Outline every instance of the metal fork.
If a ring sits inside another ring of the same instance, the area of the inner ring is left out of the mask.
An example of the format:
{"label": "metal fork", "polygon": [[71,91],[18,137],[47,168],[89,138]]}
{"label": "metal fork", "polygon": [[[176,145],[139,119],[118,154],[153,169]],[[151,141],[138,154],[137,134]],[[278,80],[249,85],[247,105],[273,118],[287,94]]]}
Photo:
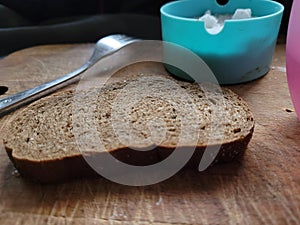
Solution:
{"label": "metal fork", "polygon": [[129,44],[140,40],[138,39],[120,34],[113,34],[115,35],[110,35],[100,39],[95,45],[93,53],[89,60],[83,65],[77,69],[67,74],[62,77],[56,79],[45,83],[35,87],[0,99],[0,115],[6,111],[19,106],[25,103],[29,98],[31,102],[32,101],[42,97],[43,96],[49,93],[46,91],[48,91],[59,85],[64,83],[76,77],[85,71],[92,66],[98,61],[103,58],[119,50],[125,46]]}

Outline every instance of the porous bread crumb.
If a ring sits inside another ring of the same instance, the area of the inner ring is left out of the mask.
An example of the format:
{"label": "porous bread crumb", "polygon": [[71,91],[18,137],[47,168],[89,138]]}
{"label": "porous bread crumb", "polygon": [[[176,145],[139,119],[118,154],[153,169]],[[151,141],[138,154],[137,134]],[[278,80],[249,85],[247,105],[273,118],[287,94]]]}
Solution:
{"label": "porous bread crumb", "polygon": [[[97,141],[94,140],[95,130],[91,129],[84,129],[95,127],[97,135],[101,140],[105,150],[112,152],[118,149],[132,146],[145,147],[155,145],[170,148],[176,148],[181,137],[185,138],[180,142],[186,145],[193,144],[193,134],[198,132],[196,143],[198,147],[209,145],[233,143],[243,139],[253,131],[254,121],[248,105],[238,96],[228,89],[222,87],[222,92],[216,91],[212,85],[191,83],[180,81],[172,81],[178,85],[179,89],[172,90],[172,85],[166,85],[160,78],[149,77],[143,80],[134,80],[110,85],[99,90],[92,90],[81,93],[70,91],[63,92],[41,99],[30,105],[18,114],[9,126],[9,132],[4,141],[6,148],[13,150],[13,157],[26,160],[45,162],[49,160],[57,160],[81,154],[77,141],[79,136],[85,137],[92,146],[88,151],[97,151]],[[155,87],[161,91],[158,95],[146,95],[139,99],[138,92]],[[74,93],[81,104],[74,106]],[[125,103],[126,99],[134,103],[128,109]],[[183,103],[182,96],[185,91],[189,98]],[[167,100],[158,96],[173,96]],[[122,109],[119,114],[115,114],[117,109]],[[119,108],[114,103],[120,104]],[[179,90],[185,90],[181,94]],[[196,111],[188,111],[192,108]],[[75,129],[77,133],[73,134]],[[138,86],[133,83],[137,82]]]}

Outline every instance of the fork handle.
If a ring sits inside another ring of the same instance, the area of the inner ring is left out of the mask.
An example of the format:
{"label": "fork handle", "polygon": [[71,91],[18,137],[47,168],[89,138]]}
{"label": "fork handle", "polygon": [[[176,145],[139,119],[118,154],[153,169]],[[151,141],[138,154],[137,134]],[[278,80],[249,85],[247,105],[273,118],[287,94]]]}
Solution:
{"label": "fork handle", "polygon": [[90,67],[91,63],[88,62],[83,65],[77,69],[63,76],[51,81],[45,83],[30,89],[11,95],[0,99],[0,115],[13,108],[15,108],[29,102],[37,99],[48,94],[55,90],[52,88],[56,87],[61,84],[65,83],[75,77],[79,75],[85,71]]}

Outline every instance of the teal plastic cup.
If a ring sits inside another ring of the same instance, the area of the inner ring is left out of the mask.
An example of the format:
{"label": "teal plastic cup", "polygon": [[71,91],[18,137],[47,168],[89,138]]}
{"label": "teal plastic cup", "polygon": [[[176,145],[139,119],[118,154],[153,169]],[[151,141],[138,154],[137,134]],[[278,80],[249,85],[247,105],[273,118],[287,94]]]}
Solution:
{"label": "teal plastic cup", "polygon": [[[188,49],[202,58],[212,71],[220,84],[236,84],[251,81],[265,75],[270,69],[280,27],[284,6],[277,2],[269,0],[229,0],[227,4],[223,5],[218,4],[217,0],[182,0],[170,2],[162,6],[160,10],[161,14],[162,40],[173,43]],[[205,27],[205,22],[198,19],[209,10],[214,14],[233,14],[237,8],[242,9],[251,9],[253,18],[236,20],[226,20],[221,31],[215,34],[211,34]],[[165,67],[173,74],[178,77],[189,80],[195,80],[186,73],[174,65]],[[181,58],[177,56],[180,60],[188,63],[188,59]],[[165,57],[174,57],[166,53]],[[201,80],[201,74],[199,74],[200,78],[196,80]]]}

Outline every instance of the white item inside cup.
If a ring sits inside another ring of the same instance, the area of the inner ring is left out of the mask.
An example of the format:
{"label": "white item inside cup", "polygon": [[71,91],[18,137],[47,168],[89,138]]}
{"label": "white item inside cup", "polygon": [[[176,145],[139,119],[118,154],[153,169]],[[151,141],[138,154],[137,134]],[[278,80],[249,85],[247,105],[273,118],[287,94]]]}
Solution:
{"label": "white item inside cup", "polygon": [[251,9],[247,8],[248,9],[235,9],[237,10],[233,13],[235,14],[218,14],[212,15],[211,11],[209,10],[206,11],[204,15],[199,18],[200,21],[204,21],[206,30],[210,33],[212,34],[216,34],[220,32],[223,28],[224,26],[224,22],[227,20],[239,20],[252,18],[252,13]]}

